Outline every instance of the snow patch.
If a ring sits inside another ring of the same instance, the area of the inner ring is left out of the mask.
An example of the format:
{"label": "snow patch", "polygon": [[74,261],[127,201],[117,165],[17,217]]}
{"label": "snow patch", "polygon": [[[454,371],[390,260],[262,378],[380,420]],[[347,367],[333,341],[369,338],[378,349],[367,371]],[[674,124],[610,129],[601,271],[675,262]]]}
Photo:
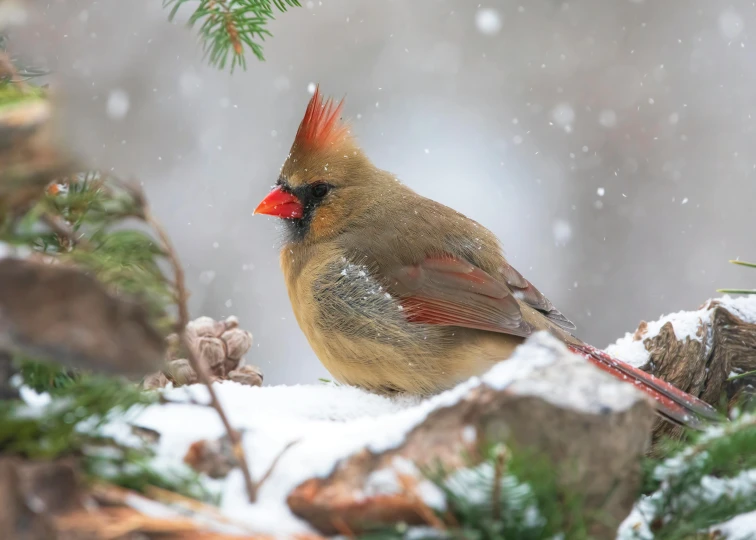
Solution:
{"label": "snow patch", "polygon": [[752,511],[735,517],[723,523],[710,528],[710,532],[714,538],[714,533],[718,533],[718,537],[722,537],[728,540],[752,540],[756,534],[756,511]]}
{"label": "snow patch", "polygon": [[647,327],[640,340],[636,340],[633,333],[628,333],[606,348],[607,353],[636,367],[642,367],[650,361],[650,356],[645,347],[644,342],[657,336],[665,324],[671,323],[677,340],[682,341],[689,339],[701,341],[703,337],[698,335],[701,325],[709,322],[711,310],[707,307],[697,311],[682,311],[666,315],[655,321],[647,323]]}
{"label": "snow patch", "polygon": [[756,324],[756,295],[750,295],[735,297],[727,295],[720,299],[721,304],[730,311],[744,321],[749,323]]}
{"label": "snow patch", "polygon": [[[444,484],[453,493],[473,504],[484,504],[490,501],[491,495],[489,487],[494,483],[495,471],[489,462],[485,462],[473,468],[460,469],[451,474]],[[501,494],[508,502],[506,509],[507,515],[503,516],[503,519],[517,520],[530,527],[535,527],[543,524],[544,520],[537,507],[534,495],[530,486],[519,481],[515,476],[505,474],[500,478]]]}
{"label": "snow patch", "polygon": [[[224,480],[211,484],[221,492],[221,509],[224,514],[262,534],[267,533],[285,537],[310,531],[309,526],[294,516],[288,509],[286,498],[293,489],[307,479],[328,476],[341,460],[363,449],[379,453],[401,446],[409,432],[422,422],[432,411],[456,404],[474,388],[483,384],[495,389],[510,388],[568,406],[595,411],[597,405],[623,407],[642,397],[633,387],[620,382],[611,385],[612,378],[607,375],[607,391],[581,388],[574,391],[574,383],[558,386],[566,391],[555,395],[555,380],[541,381],[541,371],[559,361],[575,362],[593,370],[583,358],[570,354],[563,344],[547,334],[538,333],[517,349],[510,360],[498,364],[480,378],[474,377],[446,392],[427,399],[378,396],[353,387],[334,385],[314,385],[251,387],[231,382],[214,383],[214,387],[232,425],[240,431],[253,479],[260,479],[280,454],[278,464],[260,490],[257,504],[248,504],[241,472],[235,468]],[[133,420],[133,424],[160,432],[156,461],[160,464],[180,464],[190,444],[201,439],[216,439],[226,434],[214,410],[208,406],[207,389],[199,385],[162,390],[169,402],[147,407]],[[445,503],[442,492],[418,472],[412,463],[400,458],[392,461],[391,467],[371,474],[364,495],[392,493],[399,489],[398,474],[416,476],[418,494],[432,508],[443,508]],[[111,434],[128,438],[121,425],[109,427]],[[467,426],[462,435],[466,440],[477,435],[473,427]],[[589,400],[575,398],[577,393],[589,394]],[[595,386],[595,378],[585,382]]]}
{"label": "snow patch", "polygon": [[[671,323],[677,340],[682,341],[689,339],[701,342],[704,336],[698,334],[702,325],[710,322],[713,309],[711,300],[701,309],[694,311],[682,311],[666,315],[655,321],[647,323],[647,327],[640,340],[634,340],[634,333],[628,333],[605,349],[607,353],[636,367],[642,367],[650,361],[650,356],[644,345],[644,342],[657,336],[665,324]],[[734,298],[726,295],[719,299],[719,304],[743,320],[750,323],[756,323],[756,294]]]}
{"label": "snow patch", "polygon": [[[756,496],[756,469],[743,471],[733,478],[718,478],[710,476],[703,477],[700,484],[694,492],[695,497],[691,498],[691,502],[695,500],[702,500],[712,504],[723,498],[733,499],[737,497],[744,498]],[[653,540],[655,537],[650,528],[650,524],[656,517],[656,509],[662,498],[662,492],[658,491],[650,495],[642,497],[635,505],[629,516],[623,521],[618,530],[617,540]],[[718,530],[722,527],[730,527],[739,534],[731,538],[739,539],[753,538],[756,533],[756,520],[748,513],[734,518],[723,524],[711,528]],[[731,540],[729,534],[723,537]]]}
{"label": "snow patch", "polygon": [[[657,511],[673,478],[684,474],[686,470],[699,466],[707,457],[704,451],[694,455],[694,447],[687,447],[681,452],[666,459],[655,468],[653,476],[661,485],[660,490],[642,497],[637,501],[628,517],[623,521],[618,530],[617,540],[652,540],[656,538],[649,525],[657,518]],[[733,499],[738,498],[748,499],[756,496],[756,469],[744,470],[732,478],[719,478],[711,476],[704,476],[699,485],[692,488],[687,492],[691,504],[701,500],[710,504],[714,504],[723,498]],[[734,518],[722,524],[713,527],[709,530],[723,532],[723,538],[739,540],[756,537],[756,521],[752,512]],[[733,425],[713,425],[705,430],[698,440],[699,444],[724,436],[727,429],[733,429]],[[753,415],[747,414],[739,417],[736,422],[746,424],[753,422]],[[678,499],[684,504],[685,498]]]}
{"label": "snow patch", "polygon": [[[519,395],[534,395],[560,408],[593,413],[604,410],[620,411],[630,409],[640,398],[640,394],[636,388],[604,373],[597,372],[580,357],[569,352],[563,343],[546,332],[539,332],[518,348],[508,360],[495,365],[482,379],[489,386],[500,389],[507,387]],[[573,365],[573,369],[560,371],[543,369],[560,360],[565,366]],[[605,380],[604,384],[596,384],[599,377]],[[554,392],[554,388],[562,388],[561,392]]]}
{"label": "snow patch", "polygon": [[462,435],[462,440],[467,443],[471,444],[477,440],[477,429],[473,425],[468,425],[463,428]]}

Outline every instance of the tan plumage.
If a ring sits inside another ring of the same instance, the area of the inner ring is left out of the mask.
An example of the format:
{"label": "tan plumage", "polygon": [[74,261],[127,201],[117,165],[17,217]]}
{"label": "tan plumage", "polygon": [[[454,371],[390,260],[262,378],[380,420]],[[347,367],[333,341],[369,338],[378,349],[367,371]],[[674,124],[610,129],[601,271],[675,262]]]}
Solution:
{"label": "tan plumage", "polygon": [[[396,287],[387,277],[395,269],[421,262],[427,256],[443,251],[460,256],[473,251],[479,252],[477,265],[494,276],[500,273],[496,270],[508,266],[491,232],[446,207],[420,197],[383,171],[375,171],[368,183],[353,187],[350,196],[332,200],[324,216],[316,215],[306,240],[287,243],[281,253],[281,262],[293,308],[299,324],[319,358],[338,381],[378,391],[393,390],[422,394],[437,392],[484,371],[494,362],[507,358],[523,337],[474,329],[412,323],[407,321],[398,299],[392,295]],[[556,326],[540,313],[523,305],[523,319],[534,328],[556,330]],[[366,205],[357,212],[345,213],[351,197],[380,203]]]}
{"label": "tan plumage", "polygon": [[[338,118],[341,108],[330,101],[323,105],[318,91],[312,99],[274,191],[261,203],[256,212],[284,217],[289,236],[281,252],[281,262],[296,319],[321,362],[338,381],[379,392],[404,392],[426,395],[440,391],[487,370],[493,363],[506,359],[523,339],[539,329],[548,331],[618,376],[629,374],[625,366],[597,355],[569,332],[575,327],[534,287],[508,263],[495,236],[484,227],[452,209],[421,196],[399,182],[393,175],[374,166],[361,150]],[[705,410],[705,406],[678,390],[659,387],[664,383],[644,374],[633,374],[661,403],[674,402],[662,413],[678,421],[689,413],[688,404]]]}

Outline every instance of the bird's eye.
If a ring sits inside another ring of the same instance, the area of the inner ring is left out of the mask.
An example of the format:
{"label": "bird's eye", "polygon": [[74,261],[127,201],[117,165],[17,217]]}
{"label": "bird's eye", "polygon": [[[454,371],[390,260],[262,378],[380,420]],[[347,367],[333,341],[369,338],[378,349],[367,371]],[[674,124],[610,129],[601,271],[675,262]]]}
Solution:
{"label": "bird's eye", "polygon": [[330,190],[330,186],[325,183],[320,182],[313,184],[310,188],[310,192],[312,196],[318,199],[321,199],[327,195]]}

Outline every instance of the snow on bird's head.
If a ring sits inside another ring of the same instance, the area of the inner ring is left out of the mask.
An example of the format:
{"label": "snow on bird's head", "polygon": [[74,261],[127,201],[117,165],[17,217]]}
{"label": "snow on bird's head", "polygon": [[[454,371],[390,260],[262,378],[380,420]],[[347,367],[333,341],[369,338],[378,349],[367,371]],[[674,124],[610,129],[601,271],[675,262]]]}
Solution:
{"label": "snow on bird's head", "polygon": [[343,106],[343,98],[337,105],[331,97],[324,102],[318,86],[315,91],[306,109],[304,117],[298,129],[294,142],[294,146],[307,150],[321,150],[333,145],[345,139],[348,134],[348,127],[341,121],[340,116]]}

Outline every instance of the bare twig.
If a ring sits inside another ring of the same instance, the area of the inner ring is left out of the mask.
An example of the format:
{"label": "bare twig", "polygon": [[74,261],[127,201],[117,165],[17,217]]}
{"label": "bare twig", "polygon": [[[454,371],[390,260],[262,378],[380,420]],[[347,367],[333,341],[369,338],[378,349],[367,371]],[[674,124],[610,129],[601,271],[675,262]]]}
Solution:
{"label": "bare twig", "polygon": [[188,404],[203,407],[212,407],[212,405],[208,403],[203,403],[197,400],[193,396],[189,395],[188,401],[166,398],[162,393],[158,398],[159,404],[171,404],[184,405]]}
{"label": "bare twig", "polygon": [[205,367],[199,360],[186,335],[186,327],[189,321],[188,302],[188,294],[185,284],[184,272],[171,241],[163,227],[152,215],[143,197],[142,199],[144,220],[157,234],[173,270],[178,298],[178,313],[177,332],[181,343],[187,352],[187,358],[203,384],[207,387],[211,402],[211,406],[216,410],[230,439],[236,460],[241,468],[248,496],[250,502],[256,502],[257,494],[257,487],[252,480],[244,451],[242,446],[240,434],[232,428],[227,416],[221,405]]}
{"label": "bare twig", "polygon": [[344,519],[339,516],[332,517],[332,522],[335,529],[343,536],[351,540],[357,538],[355,534],[351,529]]}
{"label": "bare twig", "polygon": [[91,248],[91,246],[86,238],[82,236],[77,236],[72,227],[61,218],[50,213],[46,212],[42,214],[41,219],[55,234],[69,242],[71,246],[80,246],[86,248]]}
{"label": "bare twig", "polygon": [[154,500],[163,503],[179,506],[184,509],[191,511],[194,516],[208,516],[215,520],[252,532],[255,532],[249,525],[239,521],[233,520],[221,512],[219,508],[202,502],[192,498],[152,485],[145,486],[145,494]]}
{"label": "bare twig", "polygon": [[10,82],[16,85],[22,90],[27,90],[28,86],[25,82],[19,78],[17,71],[13,63],[7,53],[3,51],[0,51],[0,78]]}
{"label": "bare twig", "polygon": [[288,450],[293,446],[299,442],[299,440],[294,440],[287,443],[274,459],[263,475],[257,483],[256,482],[255,488],[258,492],[262,486],[268,479],[277,465],[279,461]]}
{"label": "bare twig", "polygon": [[409,475],[399,474],[398,477],[399,483],[407,496],[414,505],[416,511],[429,526],[439,530],[447,530],[443,522],[436,514],[424,501],[417,493],[416,485],[417,483],[415,478]]}

